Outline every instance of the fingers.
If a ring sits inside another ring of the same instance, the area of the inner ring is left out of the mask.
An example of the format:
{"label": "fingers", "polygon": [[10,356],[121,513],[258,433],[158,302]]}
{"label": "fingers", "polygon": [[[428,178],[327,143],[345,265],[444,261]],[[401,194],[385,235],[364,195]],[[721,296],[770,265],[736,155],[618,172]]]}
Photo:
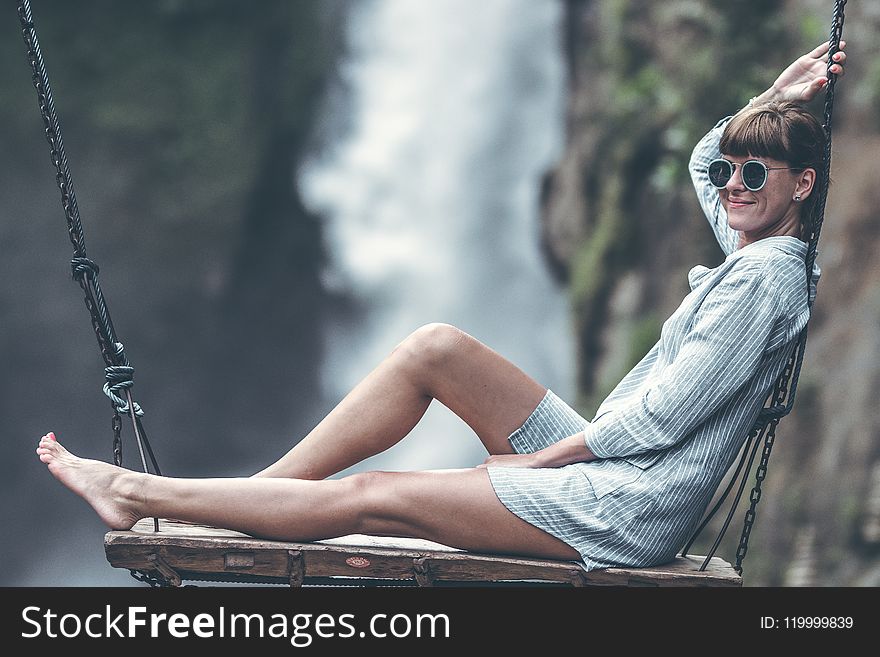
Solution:
{"label": "fingers", "polygon": [[832,64],[829,70],[830,73],[835,75],[842,76],[845,74],[844,64],[846,60],[846,53],[842,51],[837,51],[832,57]]}
{"label": "fingers", "polygon": [[[845,46],[845,41],[840,41],[840,48],[831,58],[831,64],[827,72],[831,74],[842,77],[845,73],[845,69],[844,65],[846,61],[847,56],[843,49]],[[822,48],[822,52],[821,56],[817,57],[818,60],[827,63],[829,61],[828,56],[829,44],[825,43]]]}
{"label": "fingers", "polygon": [[[824,61],[828,60],[827,55],[830,48],[830,43],[826,41],[822,43],[813,50],[806,54],[808,55],[806,56]],[[837,55],[841,54],[845,60],[845,53],[841,52],[846,48],[846,41],[840,40],[838,47],[838,53],[835,53],[835,57],[834,61],[837,61]]]}
{"label": "fingers", "polygon": [[802,96],[801,100],[808,102],[814,98],[828,82],[827,78],[824,77],[813,80],[809,85]]}

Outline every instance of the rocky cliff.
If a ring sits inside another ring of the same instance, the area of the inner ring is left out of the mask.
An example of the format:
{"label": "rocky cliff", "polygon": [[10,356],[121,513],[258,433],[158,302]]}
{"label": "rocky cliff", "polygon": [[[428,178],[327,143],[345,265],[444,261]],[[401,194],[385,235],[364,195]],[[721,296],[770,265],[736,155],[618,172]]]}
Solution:
{"label": "rocky cliff", "polygon": [[[676,2],[567,0],[566,43],[570,86],[565,154],[544,182],[542,213],[544,248],[553,269],[569,287],[579,349],[578,382],[581,410],[589,417],[609,390],[658,338],[660,326],[687,292],[686,271],[697,262],[713,267],[723,259],[693,195],[686,169],[690,149],[707,128],[768,86],[783,65],[827,36],[833,2]],[[810,327],[808,346],[793,413],[780,426],[744,569],[747,585],[877,585],[880,581],[880,450],[877,442],[880,426],[875,394],[880,377],[880,272],[875,255],[880,242],[875,165],[880,155],[875,101],[879,92],[876,41],[880,12],[862,3],[849,3],[845,32],[852,54],[847,76],[837,87],[832,183],[818,257],[824,274]],[[747,493],[719,553],[733,562],[747,500]],[[714,521],[696,546],[705,550],[720,525]]]}
{"label": "rocky cliff", "polygon": [[[578,381],[580,410],[590,418],[601,400],[658,338],[661,324],[688,291],[686,273],[696,262],[715,267],[723,258],[695,200],[685,166],[694,143],[718,119],[733,112],[770,84],[782,66],[827,37],[832,2],[651,2],[647,0],[568,0],[565,30],[569,80],[566,150],[556,168],[545,177],[542,200],[543,247],[555,272],[569,287],[579,354]],[[877,585],[880,581],[880,456],[877,440],[880,429],[876,390],[880,379],[880,268],[877,263],[880,230],[875,169],[880,155],[876,101],[880,88],[876,53],[880,11],[863,3],[849,3],[845,33],[852,54],[847,76],[838,86],[832,180],[818,260],[823,271],[793,414],[781,422],[745,566],[747,585]],[[733,562],[748,494],[721,548],[721,554]],[[696,550],[705,549],[720,525],[717,521],[705,531]]]}

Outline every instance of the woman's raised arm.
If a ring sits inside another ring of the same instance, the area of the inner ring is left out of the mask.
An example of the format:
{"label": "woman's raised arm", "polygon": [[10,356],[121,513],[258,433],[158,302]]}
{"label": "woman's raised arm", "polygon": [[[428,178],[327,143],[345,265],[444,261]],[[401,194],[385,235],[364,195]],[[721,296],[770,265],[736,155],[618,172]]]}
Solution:
{"label": "woman's raised arm", "polygon": [[[755,102],[784,101],[801,102],[805,103],[811,101],[827,83],[828,61],[829,44],[825,41],[810,52],[799,57],[782,72],[770,88],[755,98]],[[845,73],[844,65],[846,58],[844,50],[847,42],[841,40],[839,46],[840,50],[834,54],[830,73],[842,77]]]}

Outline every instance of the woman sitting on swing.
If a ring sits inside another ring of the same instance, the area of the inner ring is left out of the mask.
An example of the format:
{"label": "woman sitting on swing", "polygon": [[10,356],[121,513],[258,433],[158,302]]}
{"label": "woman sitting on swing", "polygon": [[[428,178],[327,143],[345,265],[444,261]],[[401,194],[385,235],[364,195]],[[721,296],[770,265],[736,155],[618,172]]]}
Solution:
{"label": "woman sitting on swing", "polygon": [[[582,561],[588,569],[620,565],[645,566],[672,560],[693,531],[740,448],[809,317],[808,294],[813,298],[820,270],[814,266],[809,287],[804,283],[811,195],[821,184],[824,130],[802,106],[825,86],[829,46],[825,43],[790,64],[770,88],[735,115],[718,123],[696,146],[689,165],[699,199],[726,259],[713,270],[698,264],[688,274],[691,291],[664,324],[659,340],[604,400],[590,422],[505,359],[462,331],[442,323],[423,326],[404,340],[305,437],[277,462],[247,478],[180,479],[135,472],[70,454],[50,433],[42,438],[36,452],[55,477],[86,500],[112,529],[128,529],[143,517],[163,517],[227,528],[274,540],[311,541],[352,534],[421,538],[472,551]],[[482,465],[466,469],[412,472],[365,472],[337,479],[327,478],[394,445],[409,433],[435,398],[471,426],[490,454]],[[830,73],[843,76],[846,54],[835,52]]]}

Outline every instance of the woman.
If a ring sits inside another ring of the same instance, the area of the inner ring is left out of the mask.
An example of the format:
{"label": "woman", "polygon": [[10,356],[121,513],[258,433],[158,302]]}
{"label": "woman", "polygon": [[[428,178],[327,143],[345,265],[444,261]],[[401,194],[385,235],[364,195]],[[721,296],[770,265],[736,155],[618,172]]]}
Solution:
{"label": "woman", "polygon": [[[468,550],[583,561],[587,568],[661,563],[673,558],[697,523],[742,443],[809,316],[804,279],[806,244],[799,239],[804,210],[819,180],[823,136],[817,122],[795,104],[811,100],[826,83],[828,48],[827,43],[799,58],[764,92],[733,118],[722,121],[696,146],[690,167],[701,203],[727,259],[713,270],[699,265],[688,273],[692,291],[664,325],[660,340],[603,402],[589,423],[552,393],[478,341],[449,325],[431,324],[411,334],[310,433],[278,461],[252,477],[228,479],[177,479],[138,473],[71,455],[49,434],[41,439],[37,452],[54,476],[85,499],[111,528],[126,529],[145,516],[167,517],[228,528],[267,538],[306,541],[355,533],[423,538]],[[408,434],[435,398],[470,425],[491,455],[480,467],[457,470],[413,472],[368,472],[337,479],[326,478],[391,446]],[[830,72],[842,76],[845,53],[837,52]],[[815,267],[809,293],[813,296],[819,272]]]}

